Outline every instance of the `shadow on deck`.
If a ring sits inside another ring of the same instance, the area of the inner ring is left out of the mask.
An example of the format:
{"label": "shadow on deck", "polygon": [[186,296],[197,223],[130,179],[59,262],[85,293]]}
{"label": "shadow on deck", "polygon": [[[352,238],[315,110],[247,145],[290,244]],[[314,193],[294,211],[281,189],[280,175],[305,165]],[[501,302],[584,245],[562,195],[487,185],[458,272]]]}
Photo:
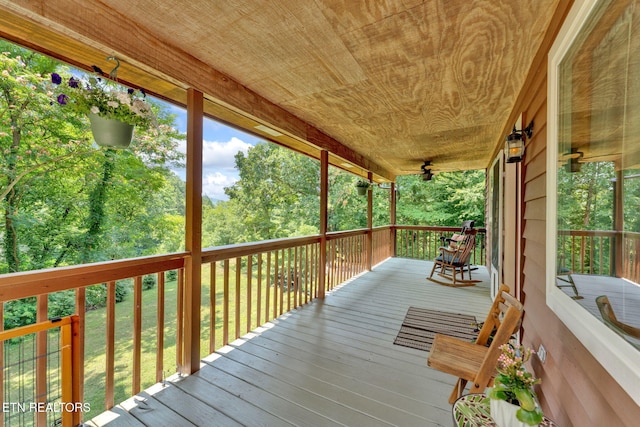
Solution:
{"label": "shadow on deck", "polygon": [[361,426],[451,426],[451,406],[447,401],[455,378],[426,367],[427,352],[393,344],[409,306],[473,315],[482,320],[490,307],[489,277],[484,266],[473,272],[475,277],[483,280],[474,287],[454,288],[439,285],[425,279],[433,266],[430,262],[398,258],[391,258],[335,290],[322,301],[316,301],[266,324],[204,359],[200,371],[188,377],[173,376],[163,384],[155,385],[89,421],[88,425],[176,426],[291,425],[323,426],[334,425]]}

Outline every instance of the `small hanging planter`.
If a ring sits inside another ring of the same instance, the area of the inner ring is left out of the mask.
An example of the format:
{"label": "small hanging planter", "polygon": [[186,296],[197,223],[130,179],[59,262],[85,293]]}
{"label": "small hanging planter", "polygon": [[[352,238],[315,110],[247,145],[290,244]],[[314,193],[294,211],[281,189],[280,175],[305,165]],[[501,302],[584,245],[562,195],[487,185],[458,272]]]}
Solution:
{"label": "small hanging planter", "polygon": [[97,144],[100,146],[111,148],[128,148],[133,138],[134,126],[115,119],[108,119],[89,112],[88,116],[90,121],[92,133]]}
{"label": "small hanging planter", "polygon": [[356,186],[359,197],[360,196],[366,195],[368,190],[370,187],[370,183],[366,181],[361,180],[356,183]]}
{"label": "small hanging planter", "polygon": [[72,76],[63,84],[64,78],[56,73],[51,73],[51,82],[59,87],[55,99],[60,106],[70,112],[88,116],[95,141],[100,146],[111,148],[128,148],[133,138],[134,127],[143,132],[152,128],[157,128],[157,120],[150,104],[145,101],[146,95],[142,89],[135,89],[123,87],[117,83],[117,70],[120,65],[119,60],[115,57],[108,57],[107,60],[115,60],[117,65],[107,76],[98,66],[93,66],[96,75],[83,78]]}

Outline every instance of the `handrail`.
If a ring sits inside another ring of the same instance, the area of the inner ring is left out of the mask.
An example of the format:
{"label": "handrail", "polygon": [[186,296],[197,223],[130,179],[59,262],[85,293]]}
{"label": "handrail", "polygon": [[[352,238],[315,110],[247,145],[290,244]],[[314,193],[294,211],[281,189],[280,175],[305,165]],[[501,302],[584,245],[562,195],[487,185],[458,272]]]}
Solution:
{"label": "handrail", "polygon": [[342,231],[328,232],[326,235],[327,240],[333,240],[337,239],[350,237],[355,236],[359,236],[368,234],[369,230],[367,229],[355,229],[353,230]]}
{"label": "handrail", "polygon": [[[618,235],[622,235],[622,231],[610,230],[558,230],[558,235],[580,236],[595,237],[612,237]],[[629,233],[632,234],[636,234],[640,235],[639,233]]]}
{"label": "handrail", "polygon": [[[239,257],[292,247],[316,243],[320,241],[321,235],[310,235],[310,236],[287,238],[274,239],[257,242],[251,242],[204,248],[202,262],[206,263]],[[326,236],[327,240],[333,240],[346,237],[358,235],[368,234],[369,229],[357,229],[355,230],[329,232]],[[375,227],[371,230],[376,231],[393,228],[393,226],[388,225]]]}
{"label": "handrail", "polygon": [[140,257],[131,259],[108,261],[76,266],[70,266],[32,271],[4,274],[0,275],[0,301],[7,301],[66,290],[79,288],[91,285],[164,271],[178,269],[184,267],[185,260],[189,255],[188,251],[164,255]]}
{"label": "handrail", "polygon": [[202,264],[206,263],[239,257],[247,256],[253,254],[260,253],[292,247],[316,243],[320,241],[320,235],[313,235],[311,236],[275,239],[258,242],[252,242],[228,245],[221,246],[203,249]]}
{"label": "handrail", "polygon": [[[442,245],[441,238],[460,231],[460,227],[441,226],[392,225],[396,249],[395,256],[426,260],[434,260],[439,254],[438,248]],[[472,264],[483,264],[485,259],[485,242],[486,228],[476,228],[478,233],[476,239],[476,249],[473,251],[471,260]]]}

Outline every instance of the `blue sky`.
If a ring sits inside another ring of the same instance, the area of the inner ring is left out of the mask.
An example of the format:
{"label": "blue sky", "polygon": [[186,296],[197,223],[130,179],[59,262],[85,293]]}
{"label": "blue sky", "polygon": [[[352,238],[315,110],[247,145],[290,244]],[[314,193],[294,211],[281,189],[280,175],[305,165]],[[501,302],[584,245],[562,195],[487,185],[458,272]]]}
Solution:
{"label": "blue sky", "polygon": [[[224,193],[224,187],[230,186],[239,179],[238,172],[235,168],[234,156],[240,151],[246,153],[249,148],[264,140],[251,134],[245,133],[212,120],[205,119],[203,130],[203,193],[212,199],[223,200],[228,199]],[[170,111],[177,115],[176,123],[179,132],[186,132],[186,110],[169,104]],[[174,170],[181,178],[185,179],[185,170]],[[186,153],[186,144],[182,143],[178,150]]]}

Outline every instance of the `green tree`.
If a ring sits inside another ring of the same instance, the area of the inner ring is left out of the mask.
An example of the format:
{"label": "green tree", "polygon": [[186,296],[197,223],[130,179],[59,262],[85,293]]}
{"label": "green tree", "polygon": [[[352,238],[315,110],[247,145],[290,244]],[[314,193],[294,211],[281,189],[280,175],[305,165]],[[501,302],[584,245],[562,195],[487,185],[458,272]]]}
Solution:
{"label": "green tree", "polygon": [[485,187],[485,173],[482,169],[473,171],[445,172],[438,174],[430,181],[423,181],[420,176],[410,175],[398,177],[397,182],[398,193],[397,202],[397,223],[405,225],[458,226],[465,220],[474,220],[476,227],[484,227]]}
{"label": "green tree", "polygon": [[241,179],[225,190],[231,203],[220,205],[224,207],[230,207],[242,223],[243,234],[237,236],[240,242],[254,241],[293,236],[302,230],[309,231],[309,225],[317,230],[319,219],[319,166],[318,162],[271,143],[261,143],[249,149],[247,155],[241,152],[235,155],[236,165]]}
{"label": "green tree", "polygon": [[[0,66],[3,70],[0,81],[0,149],[3,155],[0,159],[0,174],[2,178],[0,189],[4,225],[3,234],[5,269],[11,272],[19,271],[22,267],[20,230],[28,229],[36,219],[35,214],[49,209],[46,204],[37,204],[31,215],[22,215],[21,207],[29,197],[29,192],[32,187],[51,178],[54,171],[71,167],[82,161],[92,152],[82,145],[82,132],[78,130],[79,119],[72,117],[59,117],[51,102],[47,75],[56,68],[56,63],[50,59],[2,41],[0,45]],[[63,196],[61,188],[55,196]]]}
{"label": "green tree", "polygon": [[[158,207],[168,207],[174,213],[183,214],[184,200],[178,209],[155,196],[168,183],[177,188],[167,167],[180,161],[181,156],[175,149],[182,136],[173,127],[174,117],[161,104],[153,103],[160,127],[149,132],[138,132],[130,150],[105,150],[96,148],[93,144],[86,117],[77,117],[55,103],[50,75],[54,70],[68,78],[72,71],[53,60],[8,43],[0,43],[2,71],[0,82],[0,150],[4,154],[0,159],[0,205],[3,222],[1,230],[3,262],[0,262],[0,272],[28,270],[102,260],[144,253],[155,253],[161,245],[159,233],[155,232],[155,238],[145,239],[154,223],[160,223],[165,214]],[[129,244],[128,251],[121,250],[123,241]]]}

